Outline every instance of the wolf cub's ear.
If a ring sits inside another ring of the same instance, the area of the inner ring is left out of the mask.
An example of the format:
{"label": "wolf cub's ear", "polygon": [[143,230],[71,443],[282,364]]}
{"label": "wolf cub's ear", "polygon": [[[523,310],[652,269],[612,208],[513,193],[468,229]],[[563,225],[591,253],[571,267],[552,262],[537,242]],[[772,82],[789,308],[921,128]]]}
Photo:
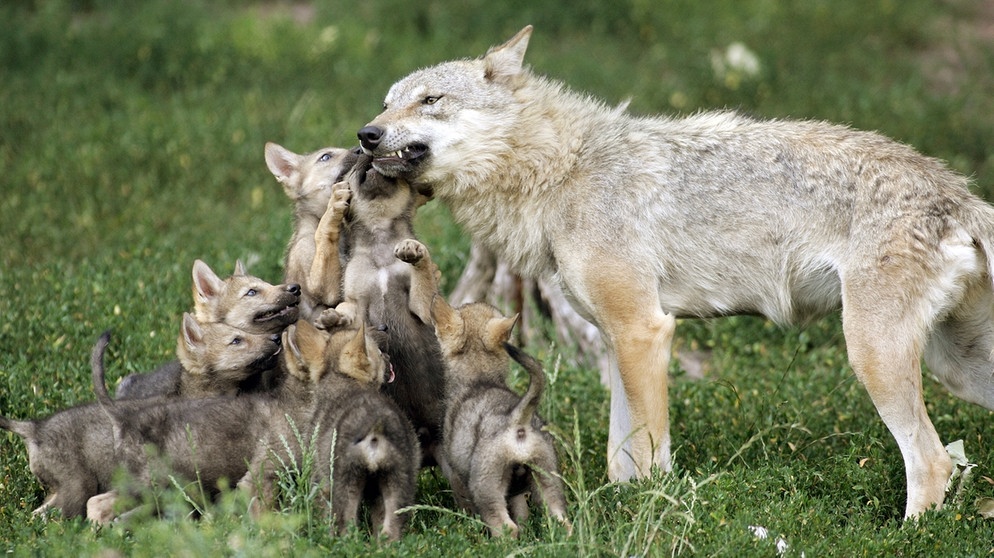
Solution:
{"label": "wolf cub's ear", "polygon": [[520,73],[523,65],[523,60],[533,28],[529,24],[504,44],[491,48],[484,57],[485,77],[489,80],[499,82],[506,82]]}
{"label": "wolf cub's ear", "polygon": [[291,177],[298,172],[300,167],[303,156],[295,153],[273,142],[267,142],[265,146],[265,159],[267,166],[276,179],[282,184],[288,195],[293,195],[293,187],[290,182]]}
{"label": "wolf cub's ear", "polygon": [[376,371],[372,369],[372,365],[367,350],[365,324],[361,323],[359,329],[355,335],[345,346],[342,350],[339,359],[339,371],[343,374],[365,384],[374,383],[377,379]]}
{"label": "wolf cub's ear", "polygon": [[198,309],[204,305],[208,304],[210,300],[216,298],[224,290],[225,284],[209,266],[198,258],[194,263],[192,271],[193,285],[193,296],[195,305]]}
{"label": "wolf cub's ear", "polygon": [[513,328],[519,318],[519,314],[516,314],[512,317],[504,317],[491,319],[487,324],[484,340],[484,344],[487,349],[493,352],[502,351],[505,343],[509,341],[511,334]]}
{"label": "wolf cub's ear", "polygon": [[435,294],[432,299],[430,306],[430,316],[435,325],[436,336],[445,350],[451,354],[461,349],[465,342],[465,323],[459,313],[447,303],[441,295]]}
{"label": "wolf cub's ear", "polygon": [[199,352],[205,343],[204,338],[204,332],[195,318],[189,313],[183,313],[183,321],[181,329],[181,340],[185,347],[186,351],[193,353]]}

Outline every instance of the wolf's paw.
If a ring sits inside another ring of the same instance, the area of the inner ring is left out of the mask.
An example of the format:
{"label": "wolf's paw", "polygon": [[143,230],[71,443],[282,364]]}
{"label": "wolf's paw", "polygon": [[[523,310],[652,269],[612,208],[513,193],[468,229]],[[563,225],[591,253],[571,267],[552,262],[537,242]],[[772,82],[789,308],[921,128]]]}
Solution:
{"label": "wolf's paw", "polygon": [[334,308],[327,308],[320,313],[313,321],[315,327],[324,330],[330,330],[338,327],[342,327],[350,325],[351,321],[350,317],[339,312]]}
{"label": "wolf's paw", "polygon": [[412,265],[417,263],[429,255],[427,249],[423,244],[416,240],[412,239],[407,239],[399,242],[395,247],[395,258]]}
{"label": "wolf's paw", "polygon": [[336,185],[329,203],[327,210],[332,211],[340,219],[342,218],[349,205],[352,193],[350,189],[345,185],[341,188],[338,187],[344,183],[340,183]]}
{"label": "wolf's paw", "polygon": [[86,507],[87,513],[87,519],[96,524],[105,525],[114,521],[117,517],[114,510],[114,505],[117,500],[117,495],[116,491],[111,491],[105,493],[99,494],[88,499]]}

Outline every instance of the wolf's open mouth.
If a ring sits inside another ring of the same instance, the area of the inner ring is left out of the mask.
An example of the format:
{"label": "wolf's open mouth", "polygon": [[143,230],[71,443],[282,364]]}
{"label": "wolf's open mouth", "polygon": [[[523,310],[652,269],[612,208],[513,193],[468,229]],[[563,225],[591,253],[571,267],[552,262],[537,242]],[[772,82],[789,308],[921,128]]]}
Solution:
{"label": "wolf's open mouth", "polygon": [[254,319],[255,322],[265,322],[276,319],[289,318],[289,321],[294,321],[298,311],[298,303],[293,303],[293,304],[273,310],[258,314]]}
{"label": "wolf's open mouth", "polygon": [[386,158],[394,158],[409,161],[414,160],[424,155],[428,150],[427,145],[415,143],[407,146],[402,149],[385,155],[376,157],[376,160],[380,160]]}
{"label": "wolf's open mouth", "polygon": [[413,143],[400,150],[384,154],[374,155],[373,164],[376,169],[385,175],[392,176],[412,169],[424,160],[430,150],[427,145],[419,143]]}

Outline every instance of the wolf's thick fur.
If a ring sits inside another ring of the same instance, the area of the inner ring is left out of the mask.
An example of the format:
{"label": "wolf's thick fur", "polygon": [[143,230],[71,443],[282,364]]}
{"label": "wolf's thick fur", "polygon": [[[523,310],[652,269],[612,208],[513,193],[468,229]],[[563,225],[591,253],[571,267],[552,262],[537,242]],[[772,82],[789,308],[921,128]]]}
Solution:
{"label": "wolf's thick fur", "polygon": [[577,309],[601,329],[617,360],[611,373],[612,395],[608,458],[611,479],[647,475],[652,466],[671,469],[667,397],[667,368],[676,317],[699,317],[746,313],[765,315],[779,323],[803,323],[841,307],[849,360],[903,453],[907,477],[907,517],[941,504],[952,465],[923,404],[920,358],[954,395],[994,409],[994,295],[992,291],[994,209],[968,191],[968,181],[936,160],[879,135],[821,122],[756,120],[730,112],[707,112],[684,118],[634,117],[531,72],[522,65],[532,27],[478,59],[449,62],[412,73],[392,86],[385,99],[385,110],[358,133],[364,150],[374,155],[374,169],[430,186],[469,232],[521,272],[534,276],[555,274]]}
{"label": "wolf's thick fur", "polygon": [[339,246],[341,225],[348,199],[348,192],[341,180],[356,161],[358,154],[356,149],[328,147],[306,154],[298,154],[269,141],[265,146],[265,159],[268,167],[294,204],[294,216],[293,233],[285,254],[284,269],[284,281],[302,285],[301,317],[308,320],[316,318],[323,309],[337,305],[341,299],[341,256]]}
{"label": "wolf's thick fur", "polygon": [[[552,438],[543,428],[544,424],[535,411],[544,385],[544,374],[537,362],[506,343],[517,318],[506,318],[487,303],[471,303],[454,310],[439,296],[433,300],[432,313],[447,362],[447,406],[443,442],[445,461],[450,471],[449,477],[457,502],[480,515],[495,537],[507,532],[516,538],[520,523],[528,516],[527,493],[534,492],[558,520],[568,525],[565,497]],[[509,370],[509,353],[524,365],[529,374],[530,384],[525,396],[519,396],[507,387],[506,376]]]}
{"label": "wolf's thick fur", "polygon": [[278,350],[280,334],[286,326],[297,320],[301,292],[298,284],[273,285],[246,273],[241,263],[237,262],[232,276],[222,280],[204,261],[196,260],[192,268],[194,309],[196,321],[185,315],[177,345],[177,359],[163,364],[151,372],[127,375],[120,383],[115,394],[118,399],[132,399],[159,396],[199,397],[213,395],[232,394],[240,389],[250,389],[261,382],[259,377],[276,363],[275,354]]}

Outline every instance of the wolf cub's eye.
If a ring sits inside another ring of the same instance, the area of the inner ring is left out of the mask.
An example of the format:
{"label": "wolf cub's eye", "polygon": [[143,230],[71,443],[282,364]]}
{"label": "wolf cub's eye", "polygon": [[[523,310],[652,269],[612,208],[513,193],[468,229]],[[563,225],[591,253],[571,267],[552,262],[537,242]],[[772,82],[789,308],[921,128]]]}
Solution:
{"label": "wolf cub's eye", "polygon": [[318,161],[321,162],[326,162],[330,160],[331,160],[332,156],[330,153],[324,153],[319,157]]}
{"label": "wolf cub's eye", "polygon": [[234,337],[229,344],[230,345],[236,346],[242,344],[243,340],[241,337]]}
{"label": "wolf cub's eye", "polygon": [[245,292],[244,296],[249,296],[251,297],[256,295],[257,293],[258,292],[254,289],[249,289]]}
{"label": "wolf cub's eye", "polygon": [[423,101],[424,104],[428,105],[432,105],[434,104],[442,98],[442,96],[426,96]]}

